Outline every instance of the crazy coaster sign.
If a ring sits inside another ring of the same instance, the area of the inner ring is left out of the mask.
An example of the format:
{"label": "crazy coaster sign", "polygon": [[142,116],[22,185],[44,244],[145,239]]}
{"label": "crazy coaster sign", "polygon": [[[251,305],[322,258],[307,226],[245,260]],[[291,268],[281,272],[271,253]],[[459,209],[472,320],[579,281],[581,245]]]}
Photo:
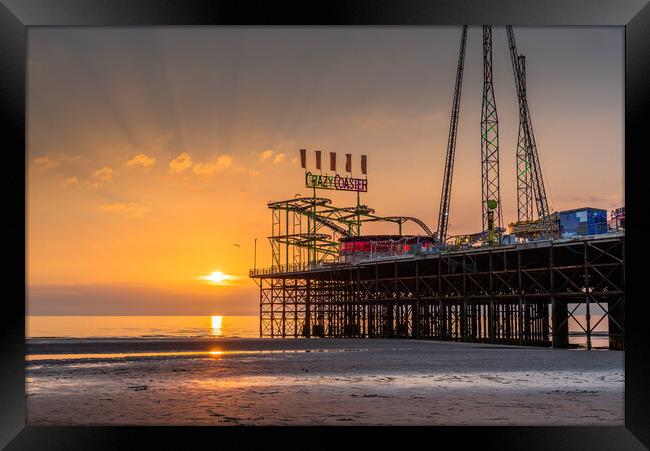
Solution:
{"label": "crazy coaster sign", "polygon": [[[330,170],[334,172],[334,175],[324,174],[315,174],[306,170],[305,177],[305,183],[307,188],[346,191],[367,192],[368,183],[367,178],[356,178],[349,175],[339,175],[336,171],[336,153],[330,151]],[[348,174],[352,172],[352,158],[351,154],[346,154],[346,162],[345,169]],[[367,175],[367,159],[366,155],[361,155],[361,171],[363,175]],[[315,155],[316,169],[321,171],[321,151],[316,150]],[[300,149],[301,164],[303,169],[306,169],[306,149]]]}
{"label": "crazy coaster sign", "polygon": [[312,174],[310,171],[305,174],[306,187],[311,188],[337,190],[352,191],[367,192],[367,179],[352,178],[352,177],[336,175],[326,175]]}

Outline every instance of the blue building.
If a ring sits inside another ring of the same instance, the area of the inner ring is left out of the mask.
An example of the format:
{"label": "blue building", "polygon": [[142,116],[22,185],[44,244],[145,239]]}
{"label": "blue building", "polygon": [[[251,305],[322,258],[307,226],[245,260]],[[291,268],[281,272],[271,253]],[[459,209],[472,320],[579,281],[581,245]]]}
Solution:
{"label": "blue building", "polygon": [[608,229],[607,222],[607,210],[587,207],[576,209],[559,212],[560,220],[560,227],[562,238],[570,238],[578,236],[593,235],[607,233]]}

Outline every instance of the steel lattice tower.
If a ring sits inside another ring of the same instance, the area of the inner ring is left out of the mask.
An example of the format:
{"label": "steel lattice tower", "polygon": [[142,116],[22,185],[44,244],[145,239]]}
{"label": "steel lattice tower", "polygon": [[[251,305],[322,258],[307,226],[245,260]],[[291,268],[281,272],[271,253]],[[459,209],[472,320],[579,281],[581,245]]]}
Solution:
{"label": "steel lattice tower", "polygon": [[516,50],[512,41],[510,47],[519,102],[519,127],[516,154],[517,188],[517,221],[529,221],[533,219],[533,187],[531,163],[528,156],[527,120],[526,115],[525,98],[522,94],[522,90],[521,85],[525,85],[525,61],[524,57],[516,54]]}
{"label": "steel lattice tower", "polygon": [[451,191],[454,165],[458,123],[464,65],[466,43],[467,31],[467,27],[465,24],[462,29],[461,39],[453,99],[445,167],[438,221],[437,239],[444,243],[447,233],[449,212],[450,208]]}
{"label": "steel lattice tower", "polygon": [[532,122],[526,96],[525,65],[525,60],[520,61],[521,70],[522,84],[526,121],[526,127],[528,142],[528,158],[531,163],[532,171],[533,190],[534,198],[537,210],[538,218],[541,219],[548,217],[550,213],[550,209],[547,198],[535,139],[533,131]]}
{"label": "steel lattice tower", "polygon": [[[498,129],[498,120],[493,83],[492,60],[492,26],[483,26],[483,73],[484,77],[481,122],[481,152],[482,174],[482,224],[484,236],[491,241],[493,237],[487,237],[488,226],[492,216],[495,228],[501,228],[502,224],[501,215],[501,203],[499,185],[499,152]],[[495,208],[489,208],[488,204],[496,202]]]}
{"label": "steel lattice tower", "polygon": [[512,26],[508,24],[506,28],[519,104],[519,136],[517,150],[517,183],[518,205],[518,221],[524,221],[533,220],[533,198],[537,214],[539,219],[547,218],[550,212],[541,170],[526,94],[526,76],[525,57],[517,52]]}

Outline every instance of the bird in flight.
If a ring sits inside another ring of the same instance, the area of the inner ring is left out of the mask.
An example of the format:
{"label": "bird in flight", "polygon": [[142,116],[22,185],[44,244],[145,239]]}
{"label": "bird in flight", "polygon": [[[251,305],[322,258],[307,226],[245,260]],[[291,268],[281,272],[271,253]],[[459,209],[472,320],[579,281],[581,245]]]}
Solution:
{"label": "bird in flight", "polygon": [[239,244],[235,243],[234,246],[239,247],[241,247]]}

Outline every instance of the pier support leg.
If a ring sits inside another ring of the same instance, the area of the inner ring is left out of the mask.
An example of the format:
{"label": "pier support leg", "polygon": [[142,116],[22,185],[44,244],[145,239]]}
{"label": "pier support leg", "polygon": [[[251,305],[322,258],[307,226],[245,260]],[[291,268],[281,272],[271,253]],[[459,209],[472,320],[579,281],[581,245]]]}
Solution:
{"label": "pier support leg", "polygon": [[412,306],[412,338],[420,338],[420,302],[416,301]]}
{"label": "pier support leg", "polygon": [[490,344],[496,342],[496,332],[497,312],[493,300],[490,300],[488,307],[488,335]]}
{"label": "pier support leg", "polygon": [[305,313],[303,329],[303,336],[307,338],[311,338],[311,310],[310,312],[311,306],[311,281],[307,278],[306,285],[305,310]]}
{"label": "pier support leg", "polygon": [[263,280],[260,280],[259,285],[260,290],[259,297],[259,335],[261,339],[263,336],[263,322],[265,321],[263,309],[263,291],[262,286]]}
{"label": "pier support leg", "polygon": [[393,337],[394,333],[393,323],[394,321],[394,305],[389,302],[386,306],[386,313],[385,336],[389,338]]}
{"label": "pier support leg", "polygon": [[538,312],[541,316],[541,332],[540,330],[541,335],[540,340],[546,345],[548,345],[549,335],[550,330],[549,329],[549,311],[547,303],[538,303]]}
{"label": "pier support leg", "polygon": [[467,325],[468,321],[467,314],[467,301],[463,300],[461,304],[459,305],[460,309],[460,324],[459,339],[462,341],[467,341],[468,336],[467,333]]}
{"label": "pier support leg", "polygon": [[552,343],[554,348],[568,348],[569,343],[568,336],[568,306],[567,302],[552,297]]}
{"label": "pier support leg", "polygon": [[286,338],[286,323],[287,297],[286,278],[282,278],[282,311],[281,320],[282,330],[281,334],[283,338]]}

